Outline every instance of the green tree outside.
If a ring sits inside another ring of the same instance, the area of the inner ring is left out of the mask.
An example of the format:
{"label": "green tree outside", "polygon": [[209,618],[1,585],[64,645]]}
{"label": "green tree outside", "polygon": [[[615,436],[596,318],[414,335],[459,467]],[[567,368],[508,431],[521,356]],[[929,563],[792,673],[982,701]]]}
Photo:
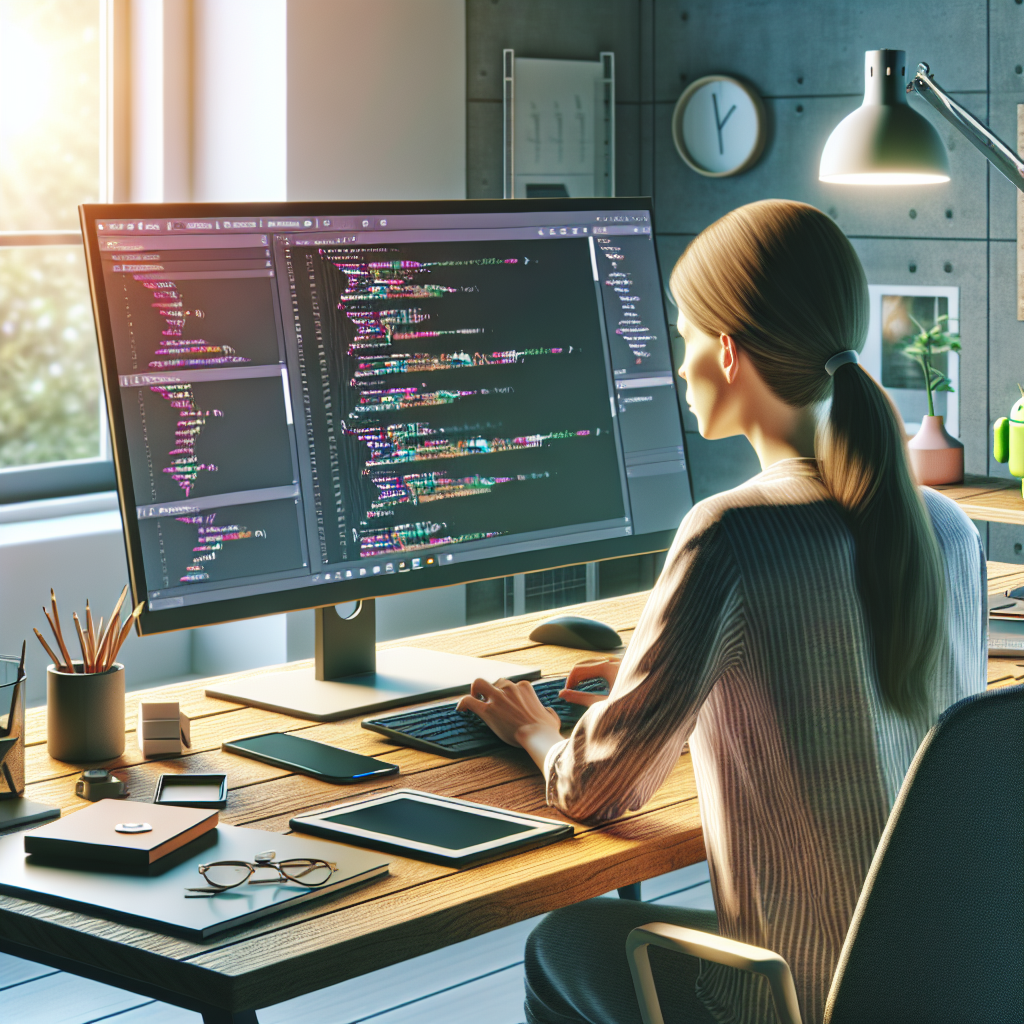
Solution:
{"label": "green tree outside", "polygon": [[[0,231],[77,230],[77,204],[99,199],[100,96],[99,0],[0,0]],[[0,247],[0,466],[16,466],[98,456],[101,452],[99,364],[83,254],[80,246]]]}

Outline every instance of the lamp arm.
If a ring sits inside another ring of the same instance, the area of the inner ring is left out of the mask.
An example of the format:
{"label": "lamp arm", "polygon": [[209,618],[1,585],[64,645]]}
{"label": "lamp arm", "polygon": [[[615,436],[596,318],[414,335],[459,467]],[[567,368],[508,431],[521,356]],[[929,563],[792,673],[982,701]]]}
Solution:
{"label": "lamp arm", "polygon": [[953,100],[934,80],[926,63],[919,63],[917,72],[907,87],[908,94],[914,90],[967,138],[994,166],[1020,190],[1024,193],[1024,160],[968,111]]}

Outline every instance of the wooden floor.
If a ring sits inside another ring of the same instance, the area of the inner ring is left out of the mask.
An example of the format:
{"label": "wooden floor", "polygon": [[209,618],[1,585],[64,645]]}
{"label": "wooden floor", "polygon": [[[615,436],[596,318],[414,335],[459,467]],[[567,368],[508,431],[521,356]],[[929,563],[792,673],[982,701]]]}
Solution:
{"label": "wooden floor", "polygon": [[[535,918],[308,995],[257,1011],[260,1024],[289,1024],[298,1020],[312,1024],[438,1024],[476,1024],[484,1007],[488,1024],[520,1024],[523,1020],[522,954],[526,936],[539,918]],[[0,1019],[21,1024],[91,1024],[102,1021],[112,1024],[201,1024],[200,1015],[0,953]],[[643,898],[650,903],[712,909],[706,861],[643,883]]]}

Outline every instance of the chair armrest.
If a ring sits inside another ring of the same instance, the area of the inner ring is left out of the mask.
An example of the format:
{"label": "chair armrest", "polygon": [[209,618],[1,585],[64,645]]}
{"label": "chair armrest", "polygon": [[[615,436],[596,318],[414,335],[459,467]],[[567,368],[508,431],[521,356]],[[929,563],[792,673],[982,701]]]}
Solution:
{"label": "chair armrest", "polygon": [[631,930],[626,941],[626,950],[643,1024],[664,1024],[650,966],[647,948],[650,944],[703,959],[765,976],[768,980],[774,1001],[779,1024],[802,1024],[793,978],[789,966],[783,958],[772,951],[702,931],[663,923],[651,923]]}

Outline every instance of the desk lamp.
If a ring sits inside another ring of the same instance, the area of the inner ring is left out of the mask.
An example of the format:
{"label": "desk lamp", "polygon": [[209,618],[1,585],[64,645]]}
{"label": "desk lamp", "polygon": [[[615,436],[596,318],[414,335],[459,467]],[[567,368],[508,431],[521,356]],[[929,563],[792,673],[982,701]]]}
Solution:
{"label": "desk lamp", "polygon": [[1019,190],[1024,191],[1024,161],[981,122],[957,103],[935,82],[927,63],[920,63],[912,80],[902,88],[906,80],[905,51],[884,49],[865,52],[865,91],[863,104],[840,122],[827,140],[820,161],[819,180],[831,183],[874,185],[928,184],[949,181],[949,165],[945,148],[935,128],[908,104],[905,96],[914,90],[965,136]]}
{"label": "desk lamp", "polygon": [[[842,120],[827,139],[820,161],[819,180],[830,183],[869,185],[914,185],[947,182],[950,176],[947,153],[937,130],[907,103],[906,96],[914,90],[959,131],[1019,190],[1024,193],[1024,161],[971,113],[954,101],[935,81],[926,63],[920,63],[911,81],[906,85],[906,59],[904,50],[879,49],[865,52],[865,91],[862,105]],[[941,416],[924,416],[919,434],[909,442],[911,465],[920,484],[956,483],[963,479],[963,445],[945,431]],[[1004,417],[995,424],[995,458],[1004,463],[1010,455],[1009,422]]]}

